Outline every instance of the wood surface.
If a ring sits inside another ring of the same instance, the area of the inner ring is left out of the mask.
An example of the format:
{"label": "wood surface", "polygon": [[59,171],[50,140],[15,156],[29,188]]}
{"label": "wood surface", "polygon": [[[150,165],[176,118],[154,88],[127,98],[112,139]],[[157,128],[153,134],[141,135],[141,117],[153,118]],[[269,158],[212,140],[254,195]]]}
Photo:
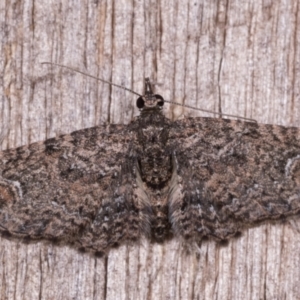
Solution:
{"label": "wood surface", "polygon": [[[143,78],[148,76],[156,83],[156,91],[166,99],[207,109],[252,118],[261,123],[300,127],[300,6],[298,0],[258,1],[254,0],[200,1],[136,1],[79,1],[13,0],[0,2],[0,144],[2,149],[12,148],[106,122],[127,124],[139,112],[135,107],[136,96],[68,70],[53,66],[44,66],[41,62],[61,63],[125,86],[139,93],[143,93]],[[299,221],[280,223],[268,223],[244,232],[242,236],[223,245],[208,240],[198,245],[187,245],[176,239],[161,244],[152,244],[147,240],[113,249],[106,258],[96,258],[66,246],[61,247],[49,242],[26,243],[20,240],[0,239],[0,299],[244,299],[300,299],[300,246]],[[171,119],[187,116],[208,116],[208,114],[166,104],[165,113]]]}

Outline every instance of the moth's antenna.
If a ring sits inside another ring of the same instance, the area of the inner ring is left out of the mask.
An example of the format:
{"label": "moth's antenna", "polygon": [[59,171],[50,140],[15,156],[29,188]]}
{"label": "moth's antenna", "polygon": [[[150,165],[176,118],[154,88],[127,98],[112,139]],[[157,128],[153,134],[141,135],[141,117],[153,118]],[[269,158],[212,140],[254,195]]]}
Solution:
{"label": "moth's antenna", "polygon": [[43,62],[40,64],[45,64],[58,66],[64,68],[71,70],[86,76],[103,82],[111,85],[122,89],[126,91],[130,92],[138,96],[142,97],[143,96],[137,93],[132,90],[117,84],[111,82],[86,73],[74,68],[73,68],[63,65],[57,63],[47,62]]}
{"label": "moth's antenna", "polygon": [[[61,64],[50,62],[43,62],[40,64],[45,64],[58,66],[64,68],[71,70],[86,76],[92,78],[119,88],[132,93],[140,97],[144,96],[132,90],[120,85],[111,82],[86,73],[75,68],[72,68]],[[222,116],[233,117],[241,119],[248,121],[257,123],[257,121],[253,119],[244,117],[236,116],[235,115],[222,113],[210,111],[211,110],[202,109],[188,105],[179,103],[174,101],[164,100],[164,102],[180,106],[186,107],[191,109],[205,112],[213,114],[217,114]]]}
{"label": "moth's antenna", "polygon": [[177,102],[165,100],[163,101],[172,104],[174,104],[180,106],[186,107],[191,109],[198,110],[204,112],[215,114],[221,115],[222,116],[233,117],[241,119],[248,121],[257,123],[257,121],[253,119],[244,117],[242,117],[230,114],[215,112],[208,110],[194,107],[189,105],[183,104]]}

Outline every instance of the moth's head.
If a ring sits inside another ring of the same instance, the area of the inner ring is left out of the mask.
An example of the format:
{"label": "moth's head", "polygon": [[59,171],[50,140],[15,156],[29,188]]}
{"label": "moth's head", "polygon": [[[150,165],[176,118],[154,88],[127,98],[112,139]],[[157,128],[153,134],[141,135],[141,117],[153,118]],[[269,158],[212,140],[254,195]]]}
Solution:
{"label": "moth's head", "polygon": [[157,94],[153,94],[152,88],[151,85],[149,78],[145,78],[145,89],[144,96],[141,96],[137,99],[136,104],[138,108],[142,110],[145,110],[150,109],[148,110],[157,109],[162,109],[162,108],[164,104],[164,100],[162,96]]}

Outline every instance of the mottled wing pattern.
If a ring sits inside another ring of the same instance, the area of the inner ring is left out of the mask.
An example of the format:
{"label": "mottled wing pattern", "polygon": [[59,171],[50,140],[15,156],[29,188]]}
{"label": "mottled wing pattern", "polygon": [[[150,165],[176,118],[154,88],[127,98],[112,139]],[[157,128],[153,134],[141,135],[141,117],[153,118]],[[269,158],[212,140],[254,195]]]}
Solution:
{"label": "mottled wing pattern", "polygon": [[234,235],[242,229],[267,219],[276,219],[298,213],[300,209],[300,129],[273,125],[266,125],[232,120],[205,118],[188,118],[175,122],[170,134],[170,138],[176,146],[174,154],[174,162],[176,170],[175,187],[169,198],[169,218],[175,233],[186,238],[212,237],[222,240]]}
{"label": "mottled wing pattern", "polygon": [[15,149],[0,152],[0,231],[9,233],[16,236],[35,238],[63,239],[74,244],[78,247],[86,248],[96,251],[103,251],[128,239],[132,240],[139,238],[141,225],[139,219],[139,211],[134,200],[133,182],[134,178],[132,170],[127,165],[127,150],[130,145],[131,134],[127,132],[126,125],[106,125],[72,132],[73,133]]}

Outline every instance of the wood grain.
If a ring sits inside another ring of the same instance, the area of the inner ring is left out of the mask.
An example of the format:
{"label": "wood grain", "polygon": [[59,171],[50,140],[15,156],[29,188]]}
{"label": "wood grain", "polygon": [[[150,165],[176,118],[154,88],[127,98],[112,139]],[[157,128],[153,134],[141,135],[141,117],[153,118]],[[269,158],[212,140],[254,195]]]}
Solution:
{"label": "wood grain", "polygon": [[[300,127],[300,86],[299,82],[300,38],[299,4],[297,0],[264,2],[252,1],[109,1],[41,1],[23,0],[0,3],[0,133],[2,149],[11,148],[106,122],[127,124],[138,112],[135,106],[135,96],[63,69],[42,66],[40,62],[51,61],[82,69],[89,73],[142,92],[144,76],[148,76],[157,82],[156,91],[165,98],[203,108],[254,118],[257,122]],[[80,253],[73,249],[48,243],[29,243],[1,238],[0,247],[0,299],[263,299],[299,299],[300,236],[289,224],[269,223],[247,231],[224,247],[211,240],[189,248],[174,239],[162,245],[142,241],[140,245],[125,246],[112,250],[107,258],[101,259]],[[199,112],[166,105],[165,112],[168,117],[175,119],[184,115],[199,116]]]}

